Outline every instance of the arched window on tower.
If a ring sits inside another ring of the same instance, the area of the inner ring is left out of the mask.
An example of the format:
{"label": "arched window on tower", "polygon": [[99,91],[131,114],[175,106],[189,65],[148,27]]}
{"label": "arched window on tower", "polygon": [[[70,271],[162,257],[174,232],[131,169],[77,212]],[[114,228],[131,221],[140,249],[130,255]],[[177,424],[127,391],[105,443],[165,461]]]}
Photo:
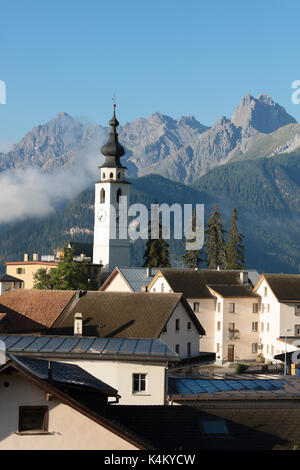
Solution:
{"label": "arched window on tower", "polygon": [[103,187],[100,192],[100,201],[101,205],[103,203],[105,203],[105,191]]}
{"label": "arched window on tower", "polygon": [[116,196],[117,203],[119,203],[119,200],[122,193],[121,194],[121,190],[120,187],[117,191]]}
{"label": "arched window on tower", "polygon": [[111,180],[113,177],[113,173],[111,171],[110,176]]}
{"label": "arched window on tower", "polygon": [[103,180],[104,179],[106,178],[106,174],[104,172],[102,175]]}

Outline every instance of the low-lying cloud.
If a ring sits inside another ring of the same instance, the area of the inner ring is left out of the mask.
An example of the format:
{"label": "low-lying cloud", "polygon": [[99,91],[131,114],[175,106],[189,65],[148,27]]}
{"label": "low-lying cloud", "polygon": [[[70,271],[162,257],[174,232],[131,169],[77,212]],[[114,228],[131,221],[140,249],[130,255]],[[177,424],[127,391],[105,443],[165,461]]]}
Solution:
{"label": "low-lying cloud", "polygon": [[64,169],[57,169],[53,173],[49,174],[42,172],[39,168],[28,167],[24,169],[12,169],[6,170],[0,173],[0,224],[4,224],[33,217],[42,217],[54,212],[58,205],[65,201],[69,201],[95,181],[98,173],[97,167],[100,164],[99,151],[82,156],[72,168]]}

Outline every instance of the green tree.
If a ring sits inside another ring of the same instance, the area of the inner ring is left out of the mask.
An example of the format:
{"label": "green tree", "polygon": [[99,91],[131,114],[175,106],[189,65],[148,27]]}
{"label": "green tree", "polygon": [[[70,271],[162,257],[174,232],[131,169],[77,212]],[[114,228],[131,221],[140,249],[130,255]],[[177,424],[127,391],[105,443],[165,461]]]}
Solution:
{"label": "green tree", "polygon": [[214,210],[209,219],[205,231],[205,244],[204,244],[206,256],[206,261],[208,269],[217,269],[217,267],[224,268],[226,264],[226,254],[225,235],[226,231],[223,225],[221,213],[219,211],[217,204],[215,204]]}
{"label": "green tree", "polygon": [[233,209],[233,214],[231,218],[231,226],[228,234],[228,238],[226,246],[226,263],[225,268],[229,270],[232,269],[244,269],[244,248],[243,241],[244,235],[240,234],[237,225],[238,217],[236,208]]}
{"label": "green tree", "polygon": [[34,289],[71,290],[90,290],[95,288],[94,285],[89,284],[85,261],[76,262],[73,258],[74,258],[75,247],[68,248],[66,244],[64,246],[64,256],[58,263],[58,268],[53,268],[47,272],[43,269],[38,270],[34,277]]}
{"label": "green tree", "polygon": [[149,235],[144,254],[144,262],[143,267],[161,267],[168,268],[172,266],[169,262],[169,244],[162,237],[162,227],[159,222],[159,238],[155,239],[151,239],[151,225],[149,222]]}
{"label": "green tree", "polygon": [[[202,252],[201,248],[198,250],[185,250],[185,253],[181,257],[183,261],[185,266],[188,268],[199,268],[201,264],[204,260],[201,258]],[[192,219],[192,229],[194,233],[196,230],[196,209],[194,209]],[[195,239],[190,238],[186,238],[185,243],[190,243],[194,241]]]}

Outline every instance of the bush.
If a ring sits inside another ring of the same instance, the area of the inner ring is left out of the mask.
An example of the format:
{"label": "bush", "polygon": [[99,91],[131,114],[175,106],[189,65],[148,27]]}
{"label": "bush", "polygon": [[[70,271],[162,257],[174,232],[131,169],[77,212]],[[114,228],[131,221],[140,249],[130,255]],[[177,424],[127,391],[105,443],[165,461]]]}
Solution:
{"label": "bush", "polygon": [[235,370],[237,374],[241,374],[245,373],[248,369],[249,366],[247,364],[241,363],[237,363],[235,367]]}

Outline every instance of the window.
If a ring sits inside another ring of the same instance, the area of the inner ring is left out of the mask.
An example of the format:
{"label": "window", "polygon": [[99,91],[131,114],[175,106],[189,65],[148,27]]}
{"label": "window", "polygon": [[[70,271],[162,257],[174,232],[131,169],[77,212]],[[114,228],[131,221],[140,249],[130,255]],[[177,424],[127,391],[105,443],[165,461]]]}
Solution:
{"label": "window", "polygon": [[103,187],[100,192],[100,201],[101,205],[103,203],[105,203],[105,191]]}
{"label": "window", "polygon": [[106,174],[104,172],[102,175],[103,180],[104,179],[106,178]]}
{"label": "window", "polygon": [[176,319],[175,322],[175,331],[178,332],[179,332],[180,328],[180,323],[179,319]]}
{"label": "window", "polygon": [[224,420],[208,420],[206,421],[201,421],[201,425],[203,430],[205,434],[214,435],[228,435],[229,433],[228,428]]}
{"label": "window", "polygon": [[221,311],[221,304],[219,301],[217,304],[217,312],[220,313]]}
{"label": "window", "polygon": [[194,312],[199,312],[200,303],[198,302],[194,302],[193,307]]}
{"label": "window", "polygon": [[221,329],[221,323],[219,320],[217,323],[217,331],[220,331]]}
{"label": "window", "polygon": [[269,352],[269,344],[268,346],[267,344],[266,349],[267,355]]}
{"label": "window", "polygon": [[162,282],[161,287],[161,292],[164,292],[164,285]]}
{"label": "window", "polygon": [[180,352],[180,349],[179,344],[176,344],[175,347],[175,351],[179,356]]}
{"label": "window", "polygon": [[271,354],[273,357],[274,353],[274,347],[272,344],[271,349]]}
{"label": "window", "polygon": [[187,322],[187,330],[191,330],[191,322]]}
{"label": "window", "polygon": [[270,304],[267,304],[267,312],[270,312]]}
{"label": "window", "polygon": [[19,427],[18,431],[21,433],[42,433],[47,432],[48,426],[48,407],[41,407],[35,406],[31,407],[27,406],[19,406]]}
{"label": "window", "polygon": [[17,274],[24,274],[25,272],[25,268],[17,268],[16,271]]}
{"label": "window", "polygon": [[253,306],[253,313],[258,313],[259,308],[259,304],[258,303],[254,303]]}
{"label": "window", "polygon": [[215,352],[219,353],[220,351],[220,343],[217,343],[216,347],[217,351]]}
{"label": "window", "polygon": [[235,311],[235,303],[229,303],[229,313],[234,313]]}
{"label": "window", "polygon": [[258,344],[257,343],[253,343],[252,346],[252,353],[257,353],[258,348]]}
{"label": "window", "polygon": [[300,335],[300,325],[298,324],[296,325],[295,326],[295,336],[296,336]]}
{"label": "window", "polygon": [[122,178],[121,177],[121,173],[119,171],[118,175],[118,179]]}
{"label": "window", "polygon": [[264,296],[266,297],[268,293],[268,291],[267,287],[264,287]]}
{"label": "window", "polygon": [[187,344],[187,356],[190,357],[191,355],[191,344],[189,341]]}
{"label": "window", "polygon": [[252,322],[252,331],[257,332],[258,330],[258,322]]}
{"label": "window", "polygon": [[264,313],[264,308],[265,310],[263,302],[261,305],[261,313]]}
{"label": "window", "polygon": [[133,393],[141,393],[146,391],[146,374],[139,373],[137,374],[133,374]]}
{"label": "window", "polygon": [[113,173],[111,172],[109,176],[112,180],[113,177]]}
{"label": "window", "polygon": [[267,332],[269,332],[269,326],[270,326],[268,322],[267,324]]}
{"label": "window", "polygon": [[261,332],[264,332],[264,324],[262,321],[261,326]]}
{"label": "window", "polygon": [[118,188],[116,195],[116,199],[117,203],[119,203],[120,197],[122,193],[120,188],[119,190]]}
{"label": "window", "polygon": [[299,317],[300,313],[300,304],[299,304],[295,306],[295,315],[298,315]]}

